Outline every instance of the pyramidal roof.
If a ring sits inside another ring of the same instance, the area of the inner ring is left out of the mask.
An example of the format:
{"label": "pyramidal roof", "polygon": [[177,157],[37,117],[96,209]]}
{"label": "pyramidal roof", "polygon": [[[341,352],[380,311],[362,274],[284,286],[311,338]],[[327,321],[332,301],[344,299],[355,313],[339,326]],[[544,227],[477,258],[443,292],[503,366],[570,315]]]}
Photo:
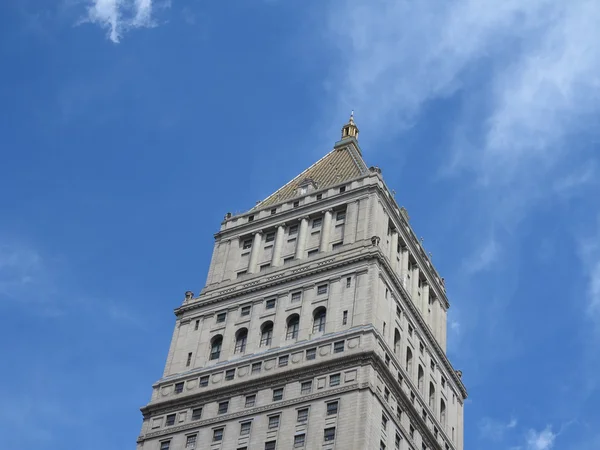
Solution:
{"label": "pyramidal roof", "polygon": [[351,115],[349,122],[342,129],[342,139],[336,143],[333,150],[265,199],[257,204],[253,209],[261,208],[289,200],[300,195],[299,187],[312,184],[315,190],[320,190],[343,183],[368,173],[368,168],[363,159],[357,142],[358,130]]}

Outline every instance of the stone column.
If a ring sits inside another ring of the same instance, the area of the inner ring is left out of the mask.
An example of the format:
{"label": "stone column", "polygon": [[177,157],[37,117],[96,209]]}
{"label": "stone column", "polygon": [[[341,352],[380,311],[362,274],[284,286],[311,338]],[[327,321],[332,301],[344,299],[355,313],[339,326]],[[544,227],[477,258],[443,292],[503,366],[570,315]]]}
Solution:
{"label": "stone column", "polygon": [[438,321],[439,323],[439,300],[433,296],[432,300],[431,311],[431,322],[430,326],[432,330],[434,336],[438,342],[440,341],[439,336]]}
{"label": "stone column", "polygon": [[344,231],[343,240],[344,244],[350,244],[356,242],[356,232],[359,202],[355,201],[347,205],[346,213],[346,217],[344,223]]}
{"label": "stone column", "polygon": [[419,272],[419,268],[415,263],[412,268],[411,279],[411,287],[410,291],[412,300],[415,305],[420,309],[421,309],[418,298],[418,294]]}
{"label": "stone column", "polygon": [[274,246],[272,259],[271,266],[280,266],[282,262],[281,259],[281,255],[285,233],[285,224],[280,224],[277,229],[276,233]]}
{"label": "stone column", "polygon": [[232,247],[239,247],[239,238],[234,238],[227,241],[227,249],[225,253],[224,259],[223,274],[223,281],[230,280],[233,278],[233,274],[236,266],[238,262],[235,258],[230,258],[231,250]]}
{"label": "stone column", "polygon": [[254,235],[253,242],[252,246],[249,260],[248,273],[255,273],[257,270],[257,264],[260,248],[262,241],[262,230],[258,230]]}
{"label": "stone column", "polygon": [[331,231],[332,215],[332,210],[330,209],[325,211],[323,221],[321,232],[321,237],[319,251],[324,252],[328,251],[329,247]]}
{"label": "stone column", "polygon": [[431,317],[428,313],[429,305],[429,284],[425,281],[422,289],[421,296],[421,312],[426,322],[429,326],[432,331],[434,331],[432,320],[434,311],[433,304],[431,307],[432,314]]}
{"label": "stone column", "polygon": [[410,292],[410,286],[407,285],[408,264],[409,260],[409,250],[404,246],[401,250],[400,269],[400,276],[404,286],[407,291]]}
{"label": "stone column", "polygon": [[301,219],[299,228],[295,256],[296,259],[304,259],[305,246],[308,228],[308,217],[306,216]]}
{"label": "stone column", "polygon": [[390,246],[389,257],[393,271],[397,271],[397,258],[398,236],[398,232],[395,230],[393,230],[392,233]]}

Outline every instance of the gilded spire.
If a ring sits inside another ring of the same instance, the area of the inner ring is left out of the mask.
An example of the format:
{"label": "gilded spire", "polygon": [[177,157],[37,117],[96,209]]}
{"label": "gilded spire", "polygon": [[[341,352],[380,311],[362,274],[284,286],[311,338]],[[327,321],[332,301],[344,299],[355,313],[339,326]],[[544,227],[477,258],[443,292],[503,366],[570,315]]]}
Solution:
{"label": "gilded spire", "polygon": [[348,123],[345,124],[342,129],[342,139],[347,139],[345,138],[353,137],[356,139],[358,139],[359,130],[354,121],[354,111],[352,110]]}

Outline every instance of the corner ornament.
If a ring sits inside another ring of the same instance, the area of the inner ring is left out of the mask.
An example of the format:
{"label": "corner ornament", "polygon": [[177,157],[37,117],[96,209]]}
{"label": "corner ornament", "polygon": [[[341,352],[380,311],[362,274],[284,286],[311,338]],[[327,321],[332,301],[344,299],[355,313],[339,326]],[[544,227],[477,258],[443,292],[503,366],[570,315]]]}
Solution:
{"label": "corner ornament", "polygon": [[372,236],[371,241],[373,246],[378,246],[380,242],[380,237],[378,236]]}

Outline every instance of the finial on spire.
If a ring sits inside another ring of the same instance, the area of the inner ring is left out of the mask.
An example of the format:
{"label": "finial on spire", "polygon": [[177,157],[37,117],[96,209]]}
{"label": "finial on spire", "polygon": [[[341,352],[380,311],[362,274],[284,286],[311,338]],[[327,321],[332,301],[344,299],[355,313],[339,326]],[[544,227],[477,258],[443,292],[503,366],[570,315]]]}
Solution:
{"label": "finial on spire", "polygon": [[351,113],[348,123],[343,126],[342,131],[342,139],[353,137],[356,139],[358,139],[359,130],[354,121],[354,110],[352,110]]}

